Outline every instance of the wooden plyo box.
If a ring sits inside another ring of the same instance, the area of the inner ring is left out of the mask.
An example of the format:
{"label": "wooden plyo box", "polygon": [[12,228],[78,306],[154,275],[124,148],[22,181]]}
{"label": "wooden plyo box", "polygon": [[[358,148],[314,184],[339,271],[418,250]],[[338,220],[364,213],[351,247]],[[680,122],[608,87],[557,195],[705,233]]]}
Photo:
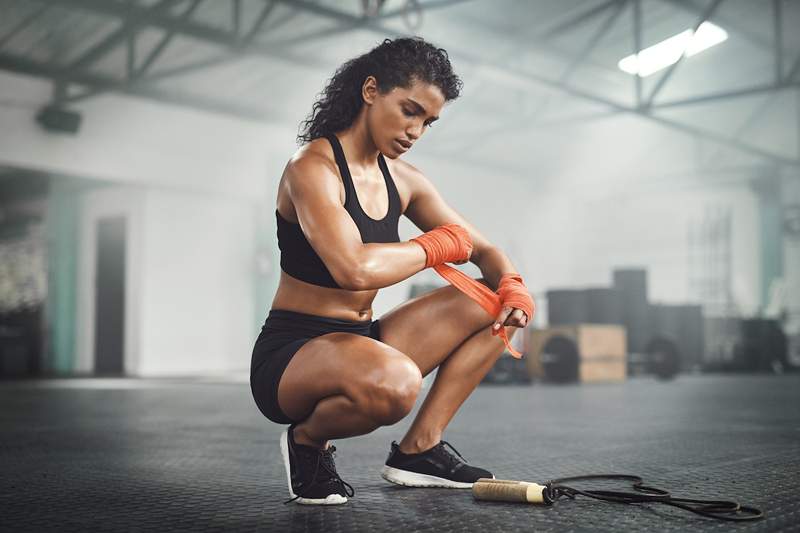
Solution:
{"label": "wooden plyo box", "polygon": [[548,342],[555,337],[561,337],[572,341],[577,349],[578,361],[578,381],[583,383],[596,382],[618,382],[625,381],[627,374],[627,348],[625,327],[618,325],[584,324],[554,326],[544,329],[535,329],[531,331],[527,364],[529,375],[533,378],[544,378],[545,374],[541,356],[544,348]]}

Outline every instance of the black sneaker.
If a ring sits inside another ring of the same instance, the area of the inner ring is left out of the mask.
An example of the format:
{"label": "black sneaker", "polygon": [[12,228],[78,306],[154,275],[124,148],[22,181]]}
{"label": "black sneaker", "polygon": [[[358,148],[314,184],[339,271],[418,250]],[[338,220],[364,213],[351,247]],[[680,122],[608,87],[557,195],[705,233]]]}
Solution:
{"label": "black sneaker", "polygon": [[[464,459],[451,444],[445,441],[441,442],[429,450],[415,454],[405,454],[401,452],[397,443],[392,441],[391,450],[381,474],[384,479],[393,483],[413,487],[428,487],[471,488],[474,482],[481,478],[494,478],[493,474],[486,470],[468,465]],[[448,446],[458,457],[449,452],[443,445]]]}
{"label": "black sneaker", "polygon": [[300,504],[321,505],[331,505],[347,503],[347,496],[351,497],[355,494],[352,486],[342,480],[337,473],[334,462],[335,447],[331,445],[324,450],[309,446],[297,444],[293,438],[293,424],[280,435],[280,446],[286,472],[289,491],[292,498],[284,503],[295,501]]}

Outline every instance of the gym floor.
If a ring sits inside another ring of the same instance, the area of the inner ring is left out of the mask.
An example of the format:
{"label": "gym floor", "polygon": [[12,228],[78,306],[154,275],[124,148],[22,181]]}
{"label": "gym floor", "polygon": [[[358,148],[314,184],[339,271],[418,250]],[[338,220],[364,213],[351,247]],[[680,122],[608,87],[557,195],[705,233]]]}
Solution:
{"label": "gym floor", "polygon": [[[470,463],[491,469],[498,478],[544,482],[553,478],[586,474],[623,473],[643,476],[645,484],[670,491],[676,497],[731,500],[762,509],[767,515],[760,521],[735,524],[706,518],[672,507],[653,504],[623,505],[584,498],[562,498],[551,507],[475,501],[469,490],[409,489],[390,485],[378,475],[392,440],[399,440],[410,419],[365,436],[336,442],[338,471],[357,491],[346,505],[324,508],[282,503],[289,497],[277,442],[282,428],[262,418],[251,400],[246,382],[195,380],[78,379],[0,382],[0,465],[0,531],[354,531],[377,530],[410,531],[689,531],[800,531],[800,375],[686,375],[669,382],[637,377],[622,384],[502,386],[480,386],[464,405],[444,436]],[[581,483],[572,486],[629,491],[626,483]]]}

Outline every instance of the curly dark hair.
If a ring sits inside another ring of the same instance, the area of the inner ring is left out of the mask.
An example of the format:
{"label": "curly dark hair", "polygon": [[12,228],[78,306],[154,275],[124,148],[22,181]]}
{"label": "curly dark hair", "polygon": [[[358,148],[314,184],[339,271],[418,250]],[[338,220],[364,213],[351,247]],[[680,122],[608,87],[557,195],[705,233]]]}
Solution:
{"label": "curly dark hair", "polygon": [[370,75],[376,77],[379,93],[385,94],[397,87],[407,88],[416,80],[436,85],[442,92],[446,101],[454,100],[459,96],[463,83],[453,71],[447,52],[443,49],[437,48],[420,37],[387,39],[367,53],[347,61],[339,67],[312,107],[311,113],[301,125],[301,130],[297,137],[298,144],[302,144],[347,128],[353,123],[363,104],[361,91],[365,79]]}

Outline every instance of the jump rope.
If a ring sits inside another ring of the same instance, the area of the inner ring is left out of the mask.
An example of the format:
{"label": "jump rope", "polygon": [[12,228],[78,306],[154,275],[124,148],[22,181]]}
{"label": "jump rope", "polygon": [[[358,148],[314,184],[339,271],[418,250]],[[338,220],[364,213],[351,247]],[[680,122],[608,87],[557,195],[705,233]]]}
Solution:
{"label": "jump rope", "polygon": [[[727,521],[749,521],[764,518],[764,513],[757,508],[741,505],[737,502],[720,500],[704,500],[674,497],[666,490],[645,486],[641,477],[621,474],[603,474],[556,478],[542,485],[530,482],[481,478],[473,484],[472,492],[475,499],[482,500],[531,503],[551,505],[564,496],[574,500],[577,494],[600,500],[629,504],[642,503],[658,503],[677,507],[702,516]],[[496,317],[504,307],[522,308],[529,320],[533,315],[534,304],[519,274],[507,273],[501,276],[496,293],[460,271],[444,263],[464,261],[471,255],[472,247],[471,239],[467,230],[456,224],[445,224],[412,239],[424,248],[427,256],[426,267],[432,267],[446,280],[482,306],[492,317]],[[562,483],[601,479],[627,480],[631,482],[636,492],[624,492],[605,490],[582,490],[568,486]],[[519,359],[523,355],[511,347],[504,326],[492,331],[492,335],[501,337],[511,355]]]}
{"label": "jump rope", "polygon": [[[482,478],[473,484],[472,492],[475,499],[480,500],[542,504],[550,506],[563,496],[574,499],[577,494],[600,500],[629,504],[642,503],[658,503],[677,507],[702,516],[727,521],[750,521],[764,518],[764,513],[756,508],[742,505],[735,501],[693,499],[675,497],[665,490],[643,485],[642,477],[622,474],[609,474],[605,475],[589,475],[559,478],[551,480],[542,485],[531,482],[504,480]],[[606,490],[582,490],[562,484],[582,480],[598,480],[601,479],[629,480],[636,492],[625,492]]]}

